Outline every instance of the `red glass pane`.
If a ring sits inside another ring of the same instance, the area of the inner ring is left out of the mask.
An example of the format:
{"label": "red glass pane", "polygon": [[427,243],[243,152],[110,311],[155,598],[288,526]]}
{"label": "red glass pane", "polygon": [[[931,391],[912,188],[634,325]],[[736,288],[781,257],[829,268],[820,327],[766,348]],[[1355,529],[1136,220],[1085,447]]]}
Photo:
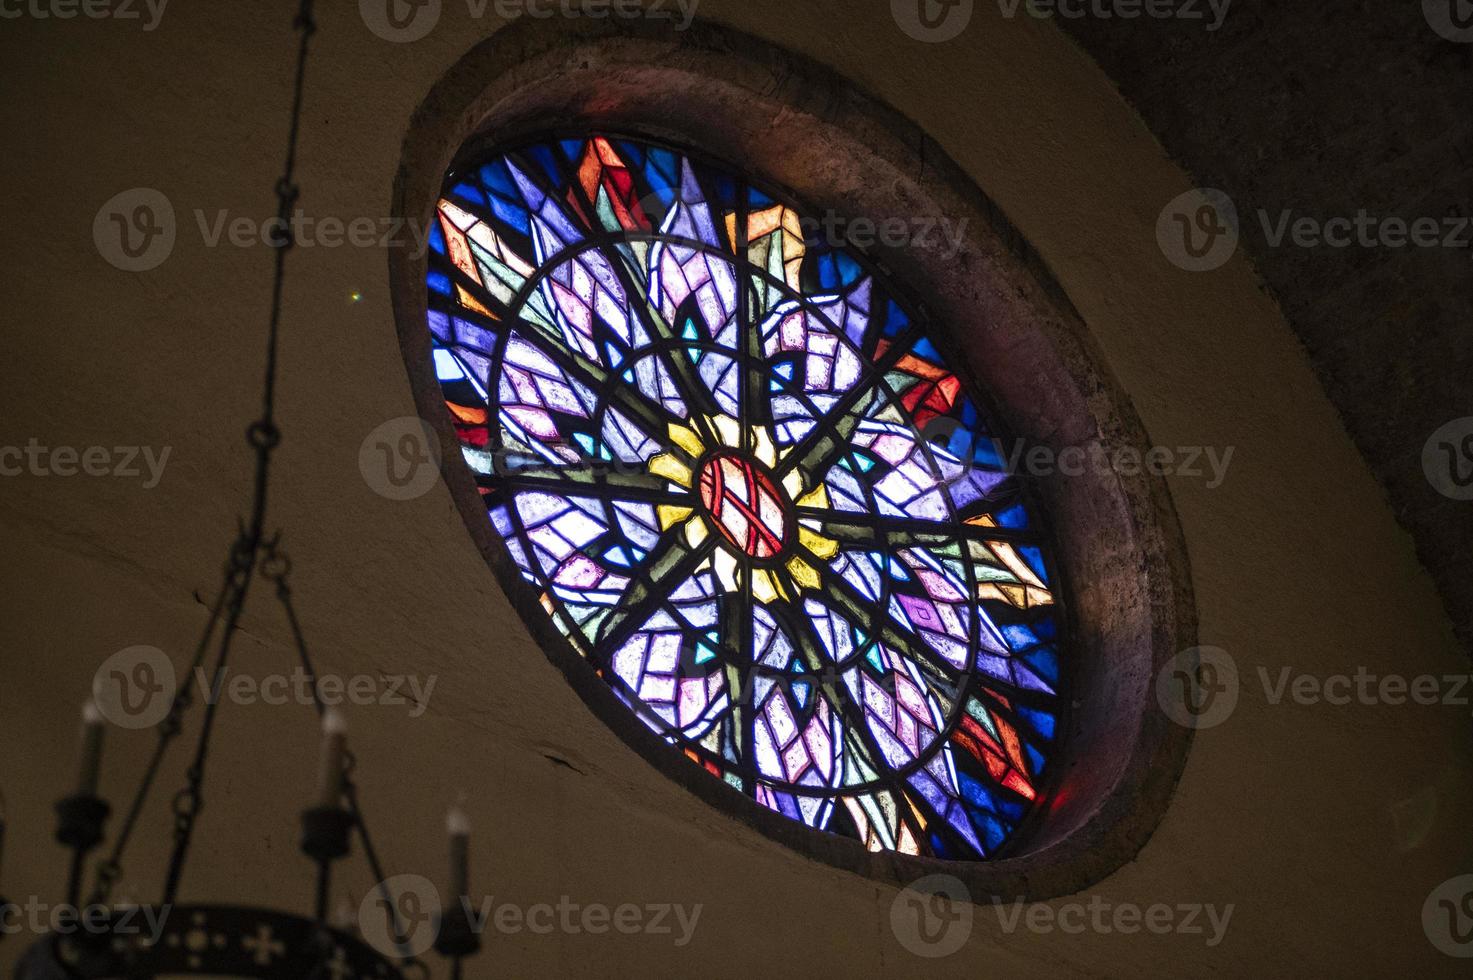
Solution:
{"label": "red glass pane", "polygon": [[781,553],[786,536],[786,519],[782,497],[769,476],[752,462],[735,454],[723,453],[713,457],[703,466],[700,483],[701,499],[715,526],[726,540],[752,558],[771,559]]}

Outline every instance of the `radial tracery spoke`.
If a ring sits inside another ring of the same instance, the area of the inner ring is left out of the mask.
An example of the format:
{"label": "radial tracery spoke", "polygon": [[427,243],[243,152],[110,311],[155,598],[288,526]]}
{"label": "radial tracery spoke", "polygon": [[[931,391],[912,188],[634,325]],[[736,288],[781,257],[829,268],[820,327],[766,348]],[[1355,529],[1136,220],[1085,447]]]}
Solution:
{"label": "radial tracery spoke", "polygon": [[647,575],[625,592],[604,623],[596,645],[605,657],[616,651],[654,612],[666,598],[666,585],[674,586],[687,579],[714,550],[716,541],[711,538],[692,548],[681,535],[668,534],[658,549],[650,555],[645,567],[649,570]]}
{"label": "radial tracery spoke", "polygon": [[1041,537],[1035,531],[994,526],[983,526],[844,511],[827,508],[797,507],[794,512],[801,519],[822,521],[825,533],[847,545],[861,546],[871,544],[881,547],[898,535],[960,535],[971,538],[1012,543],[1037,544]]}
{"label": "radial tracery spoke", "polygon": [[910,659],[941,683],[952,686],[959,675],[969,669],[969,665],[958,668],[891,619],[888,611],[873,609],[870,600],[856,590],[841,576],[835,574],[825,565],[821,571],[825,589],[843,612],[867,624],[874,637]]}
{"label": "radial tracery spoke", "polygon": [[[623,254],[610,243],[605,243],[598,249],[623,288],[629,312],[638,319],[646,332],[656,340],[671,341],[678,338],[661,316],[656,316],[648,304],[646,292],[642,284],[636,282],[625,263]],[[680,394],[688,406],[703,414],[715,413],[716,408],[710,391],[692,376],[693,366],[688,359],[657,354],[675,381]],[[579,180],[570,180],[572,191],[582,202],[590,215],[596,210]],[[639,357],[641,352],[635,351],[634,356]]]}
{"label": "radial tracery spoke", "polygon": [[517,469],[506,474],[478,478],[484,486],[522,491],[537,491],[565,495],[588,495],[663,505],[694,506],[695,500],[689,491],[671,488],[668,481],[643,473],[637,473],[618,470],[585,470],[592,478],[586,481],[569,478],[564,470],[549,468]]}
{"label": "radial tracery spoke", "polygon": [[[554,344],[545,343],[549,338],[544,330],[523,319],[517,319],[514,324],[525,333],[519,334],[569,375],[613,403],[641,427],[647,436],[658,441],[671,422],[680,422],[680,418],[669,411],[655,399],[650,399],[638,386],[629,384],[617,375],[569,350],[559,340]],[[527,338],[536,338],[544,342],[538,344]]]}
{"label": "radial tracery spoke", "polygon": [[822,418],[811,432],[785,455],[778,469],[780,475],[796,468],[809,473],[824,473],[847,448],[847,441],[863,419],[876,398],[882,396],[886,389],[883,382],[884,374],[904,353],[905,342],[894,345],[866,375]]}

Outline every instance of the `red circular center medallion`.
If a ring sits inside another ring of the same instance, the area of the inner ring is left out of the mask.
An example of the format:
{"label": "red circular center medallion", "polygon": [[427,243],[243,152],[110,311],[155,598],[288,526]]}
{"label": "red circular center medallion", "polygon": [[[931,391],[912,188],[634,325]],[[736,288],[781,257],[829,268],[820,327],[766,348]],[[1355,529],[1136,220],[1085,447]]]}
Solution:
{"label": "red circular center medallion", "polygon": [[781,553],[787,535],[784,498],[764,467],[736,453],[724,452],[712,456],[703,466],[700,477],[700,497],[715,526],[726,540],[750,557],[757,559],[773,559]]}

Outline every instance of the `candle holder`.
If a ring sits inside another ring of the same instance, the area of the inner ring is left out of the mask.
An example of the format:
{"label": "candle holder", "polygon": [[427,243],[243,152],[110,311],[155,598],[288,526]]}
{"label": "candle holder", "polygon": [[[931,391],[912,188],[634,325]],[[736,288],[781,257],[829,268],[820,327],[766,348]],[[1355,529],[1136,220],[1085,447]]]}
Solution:
{"label": "candle holder", "polygon": [[475,955],[481,950],[482,945],[480,935],[476,930],[466,909],[462,895],[454,898],[454,904],[441,914],[435,946],[436,952],[449,959],[458,960]]}
{"label": "candle holder", "polygon": [[342,808],[317,807],[304,811],[302,818],[303,833],[301,845],[302,852],[321,865],[346,857],[351,850],[350,835],[356,820],[351,812]]}
{"label": "candle holder", "polygon": [[58,819],[56,839],[65,846],[84,855],[103,841],[105,824],[111,813],[111,808],[104,800],[93,795],[74,795],[60,800],[55,807]]}

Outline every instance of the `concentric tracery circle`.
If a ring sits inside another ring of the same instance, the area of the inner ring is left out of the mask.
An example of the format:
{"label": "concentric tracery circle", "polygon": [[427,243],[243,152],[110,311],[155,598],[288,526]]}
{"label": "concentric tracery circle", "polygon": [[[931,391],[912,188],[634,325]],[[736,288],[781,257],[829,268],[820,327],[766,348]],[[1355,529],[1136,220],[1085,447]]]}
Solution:
{"label": "concentric tracery circle", "polygon": [[545,613],[639,719],[699,766],[778,813],[879,849],[965,860],[995,856],[1040,799],[1056,748],[1063,681],[1047,557],[984,417],[902,294],[858,254],[806,236],[796,207],[722,167],[644,140],[596,136],[535,144],[469,161],[448,177],[431,246],[429,324],[443,393],[493,524]]}

